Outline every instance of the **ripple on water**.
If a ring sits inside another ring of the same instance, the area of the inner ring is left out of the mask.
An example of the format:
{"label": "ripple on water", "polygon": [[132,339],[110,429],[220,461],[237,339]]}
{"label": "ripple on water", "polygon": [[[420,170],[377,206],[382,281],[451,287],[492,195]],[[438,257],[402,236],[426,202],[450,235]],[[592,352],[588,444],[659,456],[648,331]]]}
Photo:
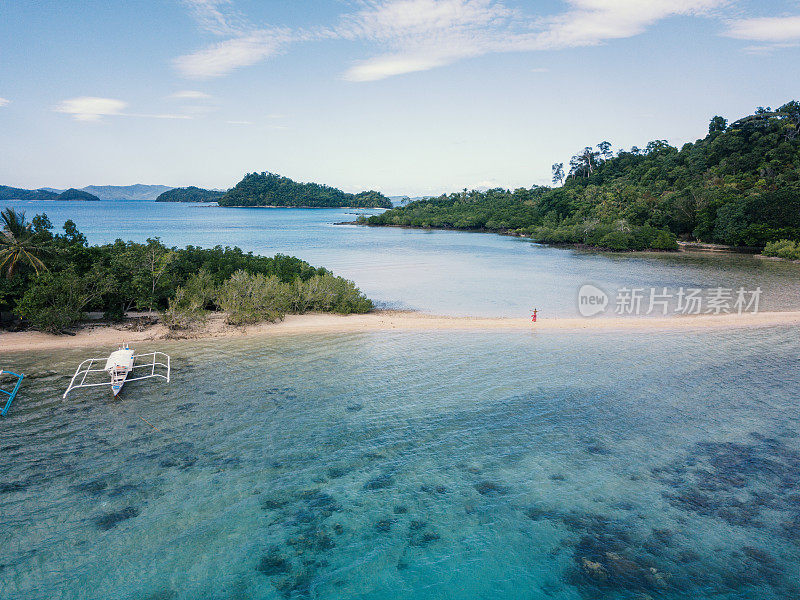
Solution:
{"label": "ripple on water", "polygon": [[[761,329],[758,345],[744,332],[710,332],[688,336],[664,333],[632,338],[611,333],[547,335],[391,333],[171,344],[175,376],[170,386],[132,385],[117,402],[94,393],[59,401],[60,382],[50,375],[33,380],[0,431],[0,574],[12,597],[47,598],[58,588],[68,597],[139,598],[518,598],[522,589],[539,598],[798,598],[795,568],[800,559],[800,450],[798,436],[797,343],[794,331]],[[74,366],[78,351],[50,356],[59,370]],[[186,360],[196,367],[190,374],[180,370]]]}

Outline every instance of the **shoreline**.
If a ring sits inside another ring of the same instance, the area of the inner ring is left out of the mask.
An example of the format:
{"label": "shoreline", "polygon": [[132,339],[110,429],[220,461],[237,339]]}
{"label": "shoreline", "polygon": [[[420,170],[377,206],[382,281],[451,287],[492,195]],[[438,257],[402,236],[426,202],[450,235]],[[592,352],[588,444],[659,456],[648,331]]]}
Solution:
{"label": "shoreline", "polygon": [[116,324],[87,324],[74,335],[55,335],[36,331],[0,332],[0,350],[4,352],[28,352],[97,346],[115,347],[123,342],[133,343],[159,341],[202,340],[225,338],[250,338],[316,334],[361,333],[384,331],[446,331],[527,332],[534,333],[542,331],[616,331],[623,330],[648,331],[665,331],[752,328],[787,325],[800,325],[800,311],[712,315],[657,317],[608,317],[586,318],[578,317],[543,319],[533,324],[529,318],[499,317],[454,317],[410,311],[380,310],[365,314],[339,315],[328,313],[311,313],[300,315],[287,315],[283,321],[238,327],[226,325],[221,314],[211,315],[203,326],[187,331],[171,331],[158,322],[137,330],[135,320]]}
{"label": "shoreline", "polygon": [[269,208],[274,209],[278,208],[285,209],[339,209],[362,210],[389,210],[389,208],[383,207],[363,207],[341,206],[290,206],[268,205],[218,205],[219,207],[226,208]]}
{"label": "shoreline", "polygon": [[739,247],[699,242],[677,241],[678,249],[674,250],[646,249],[642,250],[614,250],[607,248],[579,243],[552,243],[536,242],[527,235],[512,229],[506,229],[498,230],[482,228],[434,227],[424,227],[408,225],[375,225],[353,221],[337,222],[333,225],[350,225],[379,228],[393,228],[428,231],[457,231],[469,233],[485,233],[526,239],[532,243],[547,247],[593,251],[601,253],[628,254],[654,253],[677,254],[685,252],[698,252],[722,254],[732,254],[744,256],[754,256],[762,258],[771,258],[760,255],[760,249],[751,247]]}

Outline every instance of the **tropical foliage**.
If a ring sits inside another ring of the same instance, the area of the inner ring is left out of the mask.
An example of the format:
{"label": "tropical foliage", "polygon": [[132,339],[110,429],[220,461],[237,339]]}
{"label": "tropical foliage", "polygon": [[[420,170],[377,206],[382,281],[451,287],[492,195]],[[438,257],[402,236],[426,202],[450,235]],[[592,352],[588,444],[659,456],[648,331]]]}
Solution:
{"label": "tropical foliage", "polygon": [[763,254],[770,257],[776,257],[791,260],[796,260],[800,261],[800,242],[799,242],[784,239],[767,243],[764,249]]}
{"label": "tropical foliage", "polygon": [[534,241],[553,243],[576,243],[615,249],[674,249],[676,238],[759,248],[781,239],[800,241],[800,103],[792,101],[775,110],[760,108],[753,114],[728,125],[723,117],[712,118],[707,136],[678,150],[663,140],[652,141],[644,147],[613,153],[607,140],[573,155],[566,172],[563,163],[553,164],[553,183],[561,187],[537,187],[514,190],[463,191],[433,199],[423,199],[361,221],[373,225],[468,229],[508,232],[531,236]]}
{"label": "tropical foliage", "polygon": [[392,206],[391,201],[381,193],[374,191],[369,191],[353,194],[328,186],[315,183],[300,183],[273,173],[261,172],[263,173],[248,173],[238,184],[219,199],[220,206],[269,206],[292,207],[333,207],[388,208]]}
{"label": "tropical foliage", "polygon": [[110,245],[90,246],[71,220],[65,223],[62,234],[54,234],[47,215],[37,215],[29,225],[22,215],[6,208],[2,214],[5,225],[1,258],[13,251],[15,269],[8,271],[8,260],[2,264],[7,277],[0,279],[0,312],[16,314],[38,329],[56,332],[75,324],[88,311],[103,311],[108,318],[120,318],[128,311],[161,312],[166,325],[175,328],[186,328],[205,319],[208,311],[221,310],[227,312],[228,321],[236,324],[279,319],[286,314],[314,310],[344,313],[368,312],[373,304],[352,283],[294,257],[280,255],[265,257],[243,252],[240,248],[217,247],[206,249],[189,246],[183,249],[167,247],[157,239],[148,239],[146,243],[116,241]]}
{"label": "tropical foliage", "polygon": [[45,237],[42,231],[32,229],[33,225],[26,222],[24,212],[19,213],[7,207],[0,214],[0,268],[8,279],[12,278],[21,266],[33,269],[37,274],[47,269],[41,258],[41,255],[46,252]]}

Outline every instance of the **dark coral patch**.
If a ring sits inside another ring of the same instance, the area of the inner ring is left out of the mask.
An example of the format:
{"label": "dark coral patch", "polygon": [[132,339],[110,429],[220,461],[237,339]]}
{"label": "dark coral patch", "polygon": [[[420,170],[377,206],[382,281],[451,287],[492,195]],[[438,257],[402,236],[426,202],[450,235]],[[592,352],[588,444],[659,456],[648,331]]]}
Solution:
{"label": "dark coral patch", "polygon": [[387,533],[391,531],[392,525],[394,521],[391,519],[385,518],[377,521],[374,527],[376,531],[383,533]]}
{"label": "dark coral patch", "polygon": [[109,530],[115,527],[120,523],[124,521],[135,517],[139,515],[139,511],[137,508],[129,506],[117,511],[105,513],[95,518],[95,523],[100,530]]}
{"label": "dark coral patch", "polygon": [[291,567],[290,563],[275,548],[261,558],[256,568],[257,571],[267,576],[273,576],[290,572]]}
{"label": "dark coral patch", "polygon": [[87,493],[94,496],[98,495],[104,491],[108,486],[106,479],[100,478],[81,483],[73,486],[73,489],[80,492]]}
{"label": "dark coral patch", "polygon": [[509,492],[509,488],[501,484],[490,481],[484,481],[477,483],[474,487],[478,493],[485,496],[495,496],[504,495]]}
{"label": "dark coral patch", "polygon": [[387,474],[383,474],[373,478],[366,482],[363,487],[367,490],[374,490],[385,489],[393,485],[394,481],[393,477]]}

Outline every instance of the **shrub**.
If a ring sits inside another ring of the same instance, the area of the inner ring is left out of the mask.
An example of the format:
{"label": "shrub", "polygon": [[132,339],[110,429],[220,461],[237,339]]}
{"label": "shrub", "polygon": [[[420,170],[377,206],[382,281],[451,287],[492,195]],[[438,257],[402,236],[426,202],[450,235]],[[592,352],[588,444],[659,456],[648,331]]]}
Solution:
{"label": "shrub", "polygon": [[621,251],[630,250],[633,242],[631,234],[621,231],[612,231],[604,236],[599,242],[599,246],[613,250]]}
{"label": "shrub", "polygon": [[762,253],[765,256],[777,257],[792,260],[800,260],[800,243],[785,239],[782,239],[778,241],[767,243]]}
{"label": "shrub", "polygon": [[207,311],[216,296],[216,290],[213,279],[207,271],[201,269],[198,273],[189,278],[184,285],[177,288],[174,296],[169,299],[168,309],[161,314],[162,320],[169,329],[187,329],[198,323],[206,321]]}
{"label": "shrub", "polygon": [[84,310],[89,304],[111,290],[113,281],[107,274],[96,267],[83,276],[78,275],[73,265],[58,273],[44,272],[36,277],[19,302],[15,312],[30,322],[35,328],[52,333],[58,333],[80,321]]}
{"label": "shrub", "polygon": [[292,290],[292,312],[301,313],[308,311],[335,312],[342,314],[359,313],[365,313],[373,309],[373,303],[361,293],[354,283],[343,278],[329,274],[315,275],[307,281],[296,281]]}
{"label": "shrub", "polygon": [[330,275],[323,275],[323,279],[327,280],[325,283],[333,288],[336,298],[331,310],[340,314],[361,313],[369,312],[373,307],[373,303],[355,286],[354,282],[345,279],[341,277],[337,277]]}
{"label": "shrub", "polygon": [[676,251],[679,247],[677,241],[676,236],[668,231],[662,230],[657,230],[649,245],[649,248],[656,250]]}
{"label": "shrub", "polygon": [[249,274],[244,271],[237,271],[219,288],[216,294],[216,303],[226,314],[226,320],[229,324],[240,325],[268,321],[272,322],[282,319],[291,308],[291,286],[283,283],[275,276],[268,276],[261,274]]}

